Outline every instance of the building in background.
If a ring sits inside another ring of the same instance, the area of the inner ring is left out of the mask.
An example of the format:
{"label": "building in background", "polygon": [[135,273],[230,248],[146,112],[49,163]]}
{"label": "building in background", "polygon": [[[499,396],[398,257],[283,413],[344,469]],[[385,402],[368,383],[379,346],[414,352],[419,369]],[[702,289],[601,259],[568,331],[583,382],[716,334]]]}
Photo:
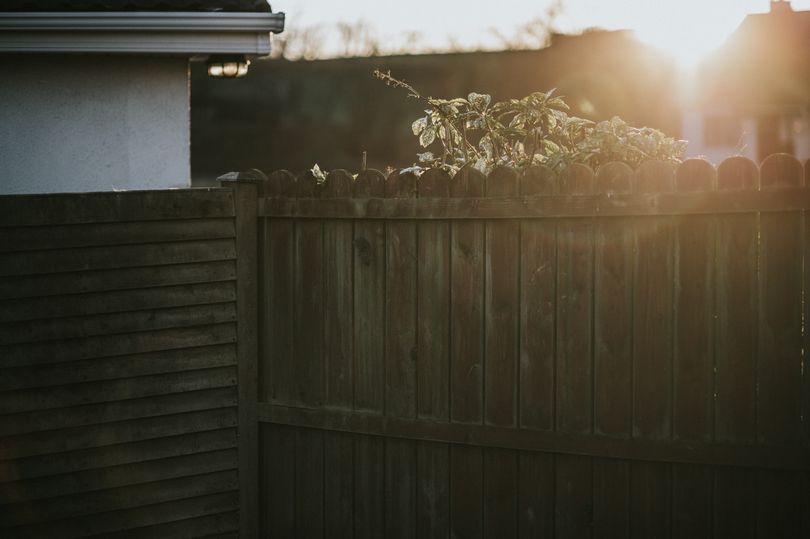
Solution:
{"label": "building in background", "polygon": [[79,0],[5,0],[0,6],[0,163],[0,190],[1,194],[185,187],[190,185],[189,112],[189,60],[195,58],[203,59],[216,54],[259,56],[270,53],[270,33],[283,30],[284,15],[271,13],[266,0]]}
{"label": "building in background", "polygon": [[465,96],[472,91],[488,93],[496,100],[522,97],[532,92],[555,88],[572,107],[572,114],[598,120],[618,115],[634,125],[655,127],[678,137],[681,119],[675,66],[669,58],[637,40],[631,33],[619,31],[590,31],[577,36],[553,35],[550,47],[538,50],[410,55],[304,61],[271,60],[251,66],[251,76],[240,84],[207,78],[203,66],[192,67],[192,174],[196,185],[208,184],[225,171],[259,168],[267,171],[282,168],[300,171],[318,163],[323,169],[344,168],[356,172],[361,166],[363,152],[367,152],[369,168],[409,167],[420,149],[411,131],[411,122],[423,113],[423,104],[411,99],[402,90],[388,87],[372,76],[373,69],[390,70],[393,76],[410,82],[424,94],[439,97]]}
{"label": "building in background", "polygon": [[759,162],[772,153],[784,152],[793,154],[802,161],[810,159],[810,11],[794,11],[788,1],[771,2],[769,13],[748,15],[723,46],[702,65],[696,81],[696,91],[684,114],[683,138],[689,141],[688,156],[704,156],[716,164],[731,155],[740,154]]}

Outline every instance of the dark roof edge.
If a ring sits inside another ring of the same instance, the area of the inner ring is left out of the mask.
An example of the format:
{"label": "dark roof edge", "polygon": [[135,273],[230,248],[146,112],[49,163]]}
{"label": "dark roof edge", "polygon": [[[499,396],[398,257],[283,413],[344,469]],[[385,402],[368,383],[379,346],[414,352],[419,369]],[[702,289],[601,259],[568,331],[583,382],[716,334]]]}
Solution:
{"label": "dark roof edge", "polygon": [[0,5],[0,12],[26,12],[30,13],[59,12],[239,12],[268,13],[272,12],[271,7],[266,0],[69,0],[4,0]]}

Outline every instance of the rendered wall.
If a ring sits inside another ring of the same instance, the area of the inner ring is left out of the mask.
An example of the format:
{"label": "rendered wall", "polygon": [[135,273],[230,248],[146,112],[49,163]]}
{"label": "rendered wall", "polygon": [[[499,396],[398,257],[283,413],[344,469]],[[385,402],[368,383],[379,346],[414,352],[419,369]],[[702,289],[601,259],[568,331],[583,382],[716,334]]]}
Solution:
{"label": "rendered wall", "polygon": [[94,191],[187,187],[190,182],[188,59],[179,57],[149,57],[101,55],[10,55],[0,57],[0,194]]}

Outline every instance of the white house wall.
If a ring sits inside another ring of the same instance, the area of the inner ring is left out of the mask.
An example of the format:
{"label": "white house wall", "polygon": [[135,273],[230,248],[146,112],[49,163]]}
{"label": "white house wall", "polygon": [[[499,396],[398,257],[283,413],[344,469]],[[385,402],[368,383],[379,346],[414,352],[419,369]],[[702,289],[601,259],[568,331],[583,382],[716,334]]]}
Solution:
{"label": "white house wall", "polygon": [[188,61],[186,57],[106,55],[21,55],[0,55],[0,190],[1,194],[92,191],[186,187],[190,185],[189,113],[189,88]]}

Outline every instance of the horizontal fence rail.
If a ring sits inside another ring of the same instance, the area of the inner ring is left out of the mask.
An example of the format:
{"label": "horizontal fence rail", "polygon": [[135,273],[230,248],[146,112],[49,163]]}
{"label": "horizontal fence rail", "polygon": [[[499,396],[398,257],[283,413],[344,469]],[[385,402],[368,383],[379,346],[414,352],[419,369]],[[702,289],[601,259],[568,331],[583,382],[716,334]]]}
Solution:
{"label": "horizontal fence rail", "polygon": [[258,397],[261,535],[354,536],[563,537],[795,537],[810,533],[810,378],[805,364],[808,275],[805,213],[810,201],[804,166],[790,156],[776,154],[759,165],[734,157],[716,167],[698,159],[677,166],[648,161],[636,170],[615,162],[593,170],[577,164],[557,174],[541,166],[522,173],[500,168],[485,176],[467,168],[453,177],[434,169],[421,174],[333,171],[321,182],[308,174],[273,173],[259,188],[259,338]]}

